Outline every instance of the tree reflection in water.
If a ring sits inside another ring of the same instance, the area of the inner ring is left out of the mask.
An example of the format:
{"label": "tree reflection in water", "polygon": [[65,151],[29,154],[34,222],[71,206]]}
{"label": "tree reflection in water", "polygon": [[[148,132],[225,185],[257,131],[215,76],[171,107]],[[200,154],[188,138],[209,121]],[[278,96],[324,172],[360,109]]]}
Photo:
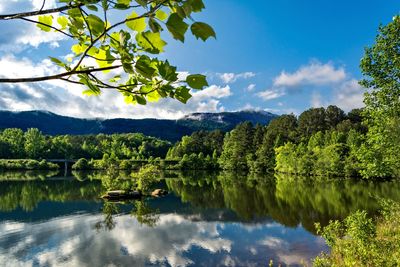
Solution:
{"label": "tree reflection in water", "polygon": [[[352,212],[359,210],[367,210],[369,214],[373,214],[380,208],[376,197],[400,201],[400,183],[396,181],[389,181],[377,183],[369,181],[335,180],[323,180],[317,181],[305,178],[292,177],[279,175],[262,176],[223,172],[217,173],[196,172],[186,173],[173,172],[163,174],[167,178],[156,182],[157,186],[167,189],[180,199],[180,203],[176,202],[171,204],[176,212],[187,213],[201,213],[202,209],[231,211],[229,220],[248,221],[258,221],[270,218],[286,226],[294,227],[300,224],[311,232],[315,233],[314,222],[320,222],[323,226],[333,219],[342,219]],[[128,178],[132,175],[125,172],[114,171],[106,173],[99,172],[75,173],[80,179],[46,179],[46,174],[38,175],[36,179],[26,174],[13,175],[7,174],[0,175],[0,211],[9,212],[18,209],[25,211],[33,211],[40,202],[92,201],[101,204],[102,200],[98,198],[109,189],[130,189],[136,187],[136,180]],[[165,206],[150,205],[151,199],[143,199],[139,201],[120,203],[104,202],[102,209],[105,219],[96,226],[97,229],[112,229],[116,226],[113,220],[113,216],[123,213],[130,213],[142,224],[155,227],[159,214],[165,213]],[[190,211],[184,210],[183,203],[188,203],[192,207]],[[161,199],[156,203],[168,203],[169,198],[165,201]],[[219,213],[220,220],[224,220],[223,213]]]}

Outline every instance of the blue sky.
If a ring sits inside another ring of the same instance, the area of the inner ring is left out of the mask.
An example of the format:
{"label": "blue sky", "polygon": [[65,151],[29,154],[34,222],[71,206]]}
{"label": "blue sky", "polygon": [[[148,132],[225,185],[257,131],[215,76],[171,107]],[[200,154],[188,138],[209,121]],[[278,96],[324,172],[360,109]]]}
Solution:
{"label": "blue sky", "polygon": [[[138,117],[177,118],[190,112],[207,111],[214,112],[247,109],[261,109],[280,114],[292,112],[298,114],[307,108],[335,104],[346,110],[362,106],[362,95],[364,91],[357,83],[361,76],[358,66],[364,47],[373,43],[379,24],[387,24],[399,11],[400,4],[393,0],[384,1],[372,0],[361,1],[295,0],[264,1],[258,0],[245,1],[235,0],[205,0],[206,10],[196,15],[194,19],[212,24],[217,33],[217,40],[210,40],[204,43],[189,36],[184,45],[169,39],[165,56],[183,72],[207,74],[210,86],[201,92],[196,92],[187,105],[171,100],[167,100],[141,107],[125,105],[117,95],[105,95],[97,98],[82,96],[80,88],[72,88],[68,85],[59,83],[29,84],[13,87],[4,84],[0,93],[0,109],[19,110],[44,109],[65,115],[84,117]],[[63,56],[69,53],[68,44],[55,35],[45,37],[41,32],[36,33],[25,24],[15,24],[0,22],[0,29],[3,33],[0,39],[0,75],[8,76],[25,71],[29,73],[49,73],[52,69],[51,65],[44,60],[49,54]],[[38,4],[40,0],[14,0],[0,3],[0,13],[12,10],[28,9]],[[52,1],[48,1],[48,5],[52,6]]]}

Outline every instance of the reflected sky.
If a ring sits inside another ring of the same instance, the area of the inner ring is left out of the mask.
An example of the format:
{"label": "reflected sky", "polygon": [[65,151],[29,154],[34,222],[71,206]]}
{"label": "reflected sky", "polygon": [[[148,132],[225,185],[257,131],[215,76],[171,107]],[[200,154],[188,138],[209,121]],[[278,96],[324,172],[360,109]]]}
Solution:
{"label": "reflected sky", "polygon": [[196,173],[191,176],[182,173],[161,181],[155,186],[168,190],[171,194],[162,198],[149,198],[142,202],[116,203],[106,203],[99,198],[105,190],[103,182],[111,178],[102,174],[92,173],[82,179],[64,178],[50,179],[41,176],[37,179],[23,173],[19,176],[9,175],[3,180],[0,173],[0,266],[267,266],[270,260],[274,260],[274,266],[302,266],[323,251],[329,251],[323,239],[316,235],[314,225],[315,221],[325,225],[332,219],[342,219],[355,210],[367,210],[369,214],[375,214],[379,208],[378,199],[384,197],[399,201],[400,193],[400,184],[397,180],[378,183],[343,180],[316,182],[305,180],[281,178],[264,179],[223,173],[217,174],[204,174]]}
{"label": "reflected sky", "polygon": [[47,221],[36,223],[28,223],[8,221],[0,222],[0,262],[5,263],[9,266],[149,266],[153,265],[162,266],[254,266],[267,265],[269,259],[286,264],[295,265],[316,255],[325,248],[323,240],[310,234],[300,226],[295,228],[287,228],[277,223],[247,223],[192,221],[189,217],[173,213],[160,215],[156,227],[151,227],[140,224],[135,218],[128,214],[114,216],[115,227],[111,230],[99,229],[95,227],[96,223],[104,219],[102,214],[75,214],[68,216],[58,217]]}

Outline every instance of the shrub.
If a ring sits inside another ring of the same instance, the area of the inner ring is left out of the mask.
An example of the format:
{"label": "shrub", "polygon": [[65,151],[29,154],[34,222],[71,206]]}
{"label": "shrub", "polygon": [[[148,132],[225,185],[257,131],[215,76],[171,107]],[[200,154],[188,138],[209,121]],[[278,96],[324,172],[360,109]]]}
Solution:
{"label": "shrub", "polygon": [[72,165],[72,169],[79,170],[84,170],[91,169],[89,165],[89,164],[88,160],[84,158],[80,158],[76,163]]}
{"label": "shrub", "polygon": [[333,221],[326,227],[322,230],[317,223],[318,232],[325,238],[326,242],[331,248],[331,255],[323,254],[314,260],[314,266],[322,267],[329,266],[400,266],[400,205],[392,202],[384,202],[384,210],[381,216],[375,221],[367,217],[366,211],[359,211],[347,217],[343,222]]}

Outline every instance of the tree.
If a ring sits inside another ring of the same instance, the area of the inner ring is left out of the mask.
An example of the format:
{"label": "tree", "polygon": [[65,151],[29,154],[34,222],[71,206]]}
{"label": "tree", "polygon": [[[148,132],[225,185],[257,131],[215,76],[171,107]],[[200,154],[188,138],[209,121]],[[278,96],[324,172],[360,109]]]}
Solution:
{"label": "tree", "polygon": [[326,108],[325,116],[326,114],[326,119],[327,127],[334,128],[341,122],[345,119],[345,112],[338,107],[333,105],[331,105]]}
{"label": "tree", "polygon": [[225,136],[223,147],[223,151],[219,160],[219,164],[223,169],[240,170],[248,170],[248,156],[254,155],[255,149],[253,145],[254,132],[254,128],[250,122],[244,122],[235,127],[232,131]]}
{"label": "tree", "polygon": [[269,125],[267,126],[260,146],[256,146],[256,160],[252,170],[255,171],[261,171],[270,170],[274,169],[275,165],[275,151],[274,149],[282,145],[286,142],[290,141],[294,142],[296,137],[297,119],[293,114],[289,115],[283,115],[271,121]]}
{"label": "tree", "polygon": [[29,128],[25,133],[25,143],[24,148],[25,146],[25,151],[29,158],[36,159],[40,157],[44,151],[45,145],[45,138],[41,132],[36,128]]}
{"label": "tree", "polygon": [[320,108],[312,108],[303,112],[299,117],[298,122],[299,133],[304,136],[308,137],[315,133],[319,131],[323,131],[327,129],[326,117],[326,113],[324,108],[322,107]]}
{"label": "tree", "polygon": [[6,143],[9,145],[11,155],[7,155],[7,157],[16,158],[23,158],[24,156],[24,142],[25,142],[24,138],[24,134],[22,130],[20,129],[13,128],[9,128],[4,130],[1,135],[1,139]]}
{"label": "tree", "polygon": [[202,0],[59,0],[56,8],[44,9],[46,0],[44,0],[42,9],[33,11],[0,15],[0,21],[11,20],[22,20],[28,23],[35,23],[43,32],[55,32],[68,37],[73,44],[71,48],[73,56],[67,59],[50,57],[51,61],[58,66],[59,73],[41,77],[13,78],[0,78],[0,83],[12,83],[35,82],[58,79],[71,83],[84,85],[87,89],[82,93],[90,95],[99,95],[101,91],[109,89],[119,91],[124,97],[127,103],[140,104],[144,105],[149,101],[156,101],[161,98],[170,97],[185,103],[191,97],[190,89],[201,89],[208,84],[204,75],[194,74],[187,76],[185,80],[179,80],[176,66],[170,65],[169,61],[159,59],[155,56],[162,53],[166,44],[161,32],[166,29],[174,39],[184,42],[186,33],[189,28],[195,37],[204,41],[211,37],[217,37],[214,31],[207,23],[194,21],[192,13],[203,11],[204,7]]}
{"label": "tree", "polygon": [[400,17],[396,16],[388,25],[380,27],[375,43],[372,47],[366,48],[364,57],[361,61],[361,70],[365,77],[360,84],[370,89],[365,94],[364,102],[366,106],[364,110],[365,123],[368,127],[368,131],[366,137],[366,141],[360,150],[359,156],[362,164],[362,173],[364,177],[400,177],[400,162],[398,159],[398,151],[400,151],[400,113],[400,53],[399,49],[400,45]]}

